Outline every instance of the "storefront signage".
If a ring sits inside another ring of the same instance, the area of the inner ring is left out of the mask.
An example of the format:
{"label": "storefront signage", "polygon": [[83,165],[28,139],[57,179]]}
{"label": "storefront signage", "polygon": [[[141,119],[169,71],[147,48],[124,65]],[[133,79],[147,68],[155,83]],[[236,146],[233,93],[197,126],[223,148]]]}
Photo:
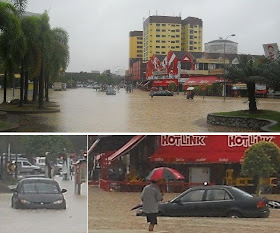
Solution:
{"label": "storefront signage", "polygon": [[189,74],[204,75],[208,75],[208,70],[182,70],[181,69],[180,74]]}
{"label": "storefront signage", "polygon": [[162,136],[161,141],[161,145],[164,146],[205,146],[205,140],[206,136],[188,136],[184,135],[176,136],[166,135],[168,136]]}
{"label": "storefront signage", "polygon": [[224,70],[222,69],[210,69],[209,71],[209,75],[215,75],[220,74],[224,74]]}
{"label": "storefront signage", "polygon": [[277,59],[279,55],[278,56],[279,51],[277,43],[274,43],[270,44],[263,44],[264,52],[265,52],[265,56],[272,60],[276,60]]}
{"label": "storefront signage", "polygon": [[256,143],[261,141],[270,142],[276,137],[272,136],[268,136],[254,135],[241,136],[229,135],[228,138],[228,146],[231,147],[248,147]]}
{"label": "storefront signage", "polygon": [[[196,63],[204,63],[219,64],[224,63],[224,59],[212,59],[198,58],[197,60],[196,58]],[[227,59],[225,59],[225,63],[227,63],[228,65],[229,61],[228,59]]]}

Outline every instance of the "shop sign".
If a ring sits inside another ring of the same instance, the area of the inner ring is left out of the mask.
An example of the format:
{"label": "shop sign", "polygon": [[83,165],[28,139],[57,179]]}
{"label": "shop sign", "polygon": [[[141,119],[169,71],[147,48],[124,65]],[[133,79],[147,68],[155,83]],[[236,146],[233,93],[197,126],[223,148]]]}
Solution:
{"label": "shop sign", "polygon": [[255,135],[239,136],[233,135],[229,135],[228,138],[228,146],[232,148],[233,147],[246,147],[246,148],[252,145],[261,141],[270,142],[272,142],[275,137],[273,136],[267,136]]}
{"label": "shop sign", "polygon": [[213,75],[224,74],[224,70],[222,69],[210,69],[209,71],[209,75]]}
{"label": "shop sign", "polygon": [[164,146],[205,146],[205,140],[206,136],[188,136],[184,135],[174,136],[168,135],[166,136],[162,136],[161,141],[161,145]]}

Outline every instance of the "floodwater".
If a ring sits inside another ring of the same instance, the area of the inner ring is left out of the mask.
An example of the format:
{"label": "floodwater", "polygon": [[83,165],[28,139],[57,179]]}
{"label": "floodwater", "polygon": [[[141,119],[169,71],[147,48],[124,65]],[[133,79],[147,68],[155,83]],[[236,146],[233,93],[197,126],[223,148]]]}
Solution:
{"label": "floodwater", "polygon": [[36,232],[43,233],[55,232],[62,233],[87,233],[87,184],[82,184],[81,196],[74,194],[74,186],[73,181],[63,181],[60,176],[56,178],[62,188],[66,188],[68,190],[64,195],[66,200],[67,208],[66,210],[50,210],[44,209],[28,210],[14,209],[10,207],[11,198],[12,194],[0,193],[0,233],[13,232],[32,233]]}
{"label": "floodwater", "polygon": [[[60,113],[38,114],[14,115],[9,114],[9,120],[14,121],[18,119],[20,126],[16,131],[23,132],[95,132],[99,133],[110,132],[169,132],[213,132],[248,131],[248,129],[240,129],[207,125],[206,119],[208,113],[248,109],[248,103],[246,98],[228,98],[224,101],[223,97],[209,97],[195,96],[193,100],[187,100],[183,93],[169,97],[170,96],[158,96],[150,97],[149,93],[134,89],[133,93],[127,93],[123,88],[114,96],[88,88],[80,88],[76,89],[67,89],[67,91],[56,91],[50,90],[50,101],[54,101],[60,104]],[[267,109],[280,111],[280,99],[259,99],[258,104],[258,109]],[[0,102],[3,97],[3,92],[1,89],[0,94]],[[8,95],[8,100],[12,99],[11,92]]]}
{"label": "floodwater", "polygon": [[[148,226],[145,217],[141,217],[135,216],[135,211],[130,211],[131,208],[140,203],[140,193],[110,192],[101,191],[98,187],[89,186],[89,211],[88,209],[89,215],[88,219],[89,229],[88,233],[133,233],[148,232]],[[190,232],[208,233],[213,232],[226,233],[230,232],[239,233],[266,233],[279,232],[280,226],[280,209],[272,209],[269,217],[258,219],[254,218],[248,219],[215,218],[207,217],[204,218],[196,217],[191,218],[187,217],[182,218],[174,217],[158,217],[158,224],[155,228],[155,232],[181,233]],[[164,196],[164,201],[167,201],[178,195],[173,193],[166,193]],[[271,195],[266,197],[273,200],[280,200],[280,195]]]}

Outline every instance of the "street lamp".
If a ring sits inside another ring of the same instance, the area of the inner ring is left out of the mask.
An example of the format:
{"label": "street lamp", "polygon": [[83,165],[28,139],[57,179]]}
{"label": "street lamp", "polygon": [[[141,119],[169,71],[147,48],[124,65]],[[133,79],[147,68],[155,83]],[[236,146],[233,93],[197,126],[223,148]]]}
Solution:
{"label": "street lamp", "polygon": [[231,37],[235,36],[235,34],[231,34],[231,35],[227,36],[225,40],[224,41],[224,68],[223,66],[224,70],[224,76],[223,74],[224,78],[224,85],[223,89],[224,101],[226,97],[226,87],[225,72],[225,45],[227,41],[227,39],[231,36],[233,36]]}

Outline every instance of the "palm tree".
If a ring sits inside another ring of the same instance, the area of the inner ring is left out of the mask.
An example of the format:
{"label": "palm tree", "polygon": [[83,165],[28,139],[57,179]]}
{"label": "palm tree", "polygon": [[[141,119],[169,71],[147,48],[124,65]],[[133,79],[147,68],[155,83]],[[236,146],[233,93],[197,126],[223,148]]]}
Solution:
{"label": "palm tree", "polygon": [[26,0],[11,0],[11,1],[19,14],[19,15],[23,15],[27,6],[28,1]]}
{"label": "palm tree", "polygon": [[4,102],[5,104],[6,100],[7,78],[8,74],[11,76],[14,71],[15,63],[17,60],[17,49],[18,41],[20,37],[21,33],[19,19],[17,16],[17,12],[15,8],[12,4],[5,2],[0,1],[0,56],[2,57],[4,69]]}
{"label": "palm tree", "polygon": [[264,61],[260,59],[256,60],[255,58],[250,55],[239,55],[237,56],[239,63],[237,64],[232,64],[230,65],[225,68],[225,78],[230,80],[234,82],[239,82],[246,83],[247,87],[248,98],[249,104],[249,112],[253,112],[257,111],[257,107],[255,95],[255,85],[258,81],[259,82],[263,83],[267,81],[264,77],[263,75],[263,71],[261,67]]}

